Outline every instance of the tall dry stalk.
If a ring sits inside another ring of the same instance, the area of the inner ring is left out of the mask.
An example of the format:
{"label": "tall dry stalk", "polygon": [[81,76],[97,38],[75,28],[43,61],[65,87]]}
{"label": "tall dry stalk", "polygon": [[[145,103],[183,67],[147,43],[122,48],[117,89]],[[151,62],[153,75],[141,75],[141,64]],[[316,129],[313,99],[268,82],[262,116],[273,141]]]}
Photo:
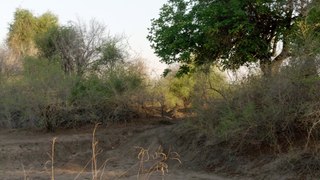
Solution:
{"label": "tall dry stalk", "polygon": [[101,124],[97,123],[94,128],[92,135],[92,180],[96,180],[98,176],[97,162],[96,158],[97,154],[97,148],[98,142],[95,137],[96,133],[96,131],[98,127]]}
{"label": "tall dry stalk", "polygon": [[58,138],[54,137],[52,141],[51,150],[51,180],[54,180],[55,178],[54,173],[55,175],[54,170],[54,162],[55,148],[56,139]]}
{"label": "tall dry stalk", "polygon": [[79,178],[80,176],[85,170],[89,165],[91,162],[92,180],[102,179],[104,174],[107,163],[109,159],[105,160],[100,167],[98,167],[97,162],[97,157],[101,152],[100,150],[100,153],[97,149],[98,144],[98,140],[96,140],[96,133],[97,129],[100,124],[101,123],[97,123],[94,128],[92,135],[91,150],[92,148],[92,156],[91,158],[86,164],[83,168],[77,175],[74,179],[75,180]]}
{"label": "tall dry stalk", "polygon": [[29,179],[27,173],[23,164],[22,163],[22,167],[24,175],[24,180],[28,180]]}

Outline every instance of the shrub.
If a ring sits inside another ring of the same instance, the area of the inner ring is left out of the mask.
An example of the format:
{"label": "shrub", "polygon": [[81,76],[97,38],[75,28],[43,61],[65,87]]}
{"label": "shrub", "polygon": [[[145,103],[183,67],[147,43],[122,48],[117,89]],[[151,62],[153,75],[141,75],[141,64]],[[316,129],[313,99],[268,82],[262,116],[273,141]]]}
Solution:
{"label": "shrub", "polygon": [[26,127],[36,127],[45,128],[52,131],[59,127],[72,127],[94,122],[121,122],[130,120],[138,115],[139,111],[137,99],[145,90],[145,76],[138,71],[138,65],[130,63],[122,63],[112,68],[101,73],[92,73],[82,77],[64,73],[60,66],[59,61],[53,61],[43,58],[28,57],[24,59],[23,71],[20,74],[1,79],[0,92],[0,115],[1,119],[0,124],[1,127],[17,128]]}
{"label": "shrub", "polygon": [[133,68],[134,64],[122,64],[110,70],[110,69],[98,75],[96,74],[91,74],[77,82],[75,86],[72,90],[72,95],[70,101],[75,106],[81,107],[84,111],[89,112],[95,116],[93,119],[104,122],[110,121],[126,121],[131,119],[138,114],[135,100],[136,96],[140,93],[145,90],[144,81],[144,76],[138,72]]}
{"label": "shrub", "polygon": [[[72,85],[73,87],[74,78],[70,76],[66,76],[61,69],[59,63],[50,62],[46,59],[40,59],[32,57],[28,57],[24,59],[23,71],[19,74],[3,80],[3,81],[0,87],[1,89],[0,98],[1,96],[0,113],[1,119],[2,121],[1,126],[13,128],[26,127],[45,127],[50,129],[54,126],[57,126],[67,120],[62,117],[52,119],[52,115],[49,118],[48,110],[52,114],[59,113],[58,110],[60,111],[67,106],[67,101]],[[51,111],[55,110],[55,112]]]}
{"label": "shrub", "polygon": [[[222,72],[218,70],[216,66],[213,66],[205,69],[195,68],[193,73],[185,74],[180,74],[175,70],[166,69],[163,76],[160,80],[153,81],[153,85],[148,89],[150,90],[149,94],[153,98],[149,98],[153,103],[153,109],[158,109],[158,113],[161,113],[162,117],[167,116],[179,118],[186,117],[190,115],[190,109],[196,107],[202,108],[206,105],[207,98],[221,96],[220,88],[224,87],[226,83],[225,78]],[[213,83],[216,87],[218,84],[219,88],[213,88]]]}
{"label": "shrub", "polygon": [[318,75],[309,76],[305,76],[301,66],[292,66],[283,69],[281,73],[272,77],[266,78],[255,75],[245,79],[237,84],[231,85],[229,89],[223,91],[224,98],[208,98],[206,107],[197,108],[197,121],[194,121],[194,125],[208,133],[212,134],[227,142],[231,146],[233,151],[240,152],[251,149],[270,148],[278,152],[287,151],[289,147],[301,146],[301,142],[305,145],[302,147],[308,149],[313,148],[313,142],[319,140],[319,112],[320,106],[319,102],[320,94],[319,90],[320,86],[320,79]]}

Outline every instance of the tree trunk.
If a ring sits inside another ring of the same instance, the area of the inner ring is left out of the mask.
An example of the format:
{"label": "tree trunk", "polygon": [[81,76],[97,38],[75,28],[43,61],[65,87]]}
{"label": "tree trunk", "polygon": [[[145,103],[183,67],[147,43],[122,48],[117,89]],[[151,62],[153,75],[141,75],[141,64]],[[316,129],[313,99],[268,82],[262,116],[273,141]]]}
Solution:
{"label": "tree trunk", "polygon": [[[290,57],[289,48],[287,43],[284,39],[283,41],[283,45],[281,53],[277,56],[273,58],[271,57],[268,58],[261,61],[260,64],[261,71],[263,72],[263,75],[268,77],[276,75],[280,72],[281,66],[283,63],[283,61],[289,57]],[[275,56],[276,50],[276,49],[275,48],[273,53]]]}

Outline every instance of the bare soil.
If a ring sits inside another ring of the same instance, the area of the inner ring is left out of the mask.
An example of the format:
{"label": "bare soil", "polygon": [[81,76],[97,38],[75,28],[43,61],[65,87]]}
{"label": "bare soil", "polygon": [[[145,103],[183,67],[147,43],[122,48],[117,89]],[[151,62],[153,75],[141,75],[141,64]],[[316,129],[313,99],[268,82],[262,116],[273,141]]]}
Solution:
{"label": "bare soil", "polygon": [[[281,156],[277,156],[265,154],[250,156],[231,156],[227,153],[224,144],[186,127],[184,121],[165,121],[152,119],[124,124],[110,125],[99,125],[95,137],[98,142],[96,153],[97,166],[94,172],[92,166],[92,148],[93,126],[89,126],[75,129],[59,130],[54,134],[39,130],[23,129],[15,130],[0,130],[0,180],[31,179],[39,180],[51,179],[53,171],[55,180],[74,179],[93,179],[93,173],[97,173],[95,179],[153,179],[186,180],[193,179],[198,180],[257,179],[308,179],[307,176],[296,176],[290,171],[283,173],[279,170],[283,161]],[[53,138],[57,138],[54,148],[54,159],[53,170],[51,160]]]}
{"label": "bare soil", "polygon": [[[188,144],[184,144],[183,139],[176,134],[181,126],[181,122],[167,123],[161,123],[161,121],[133,123],[123,125],[99,126],[96,134],[96,138],[98,142],[97,149],[97,175],[98,179],[172,179],[176,180],[197,179],[214,179],[218,180],[231,179],[208,172],[206,172],[193,154],[198,154],[198,152],[189,152]],[[60,130],[54,133],[49,133],[37,130],[0,130],[0,179],[50,179],[52,175],[51,157],[52,139],[56,137],[55,151],[54,156],[54,173],[55,179],[92,179],[92,136],[93,126],[78,129]],[[145,152],[144,161],[138,160],[138,156],[142,149]],[[156,164],[161,164],[165,166],[154,168]],[[161,154],[167,156],[166,159],[161,159]],[[153,156],[157,151],[159,158]],[[240,179],[235,176],[232,179]],[[149,154],[149,161],[147,158],[148,152]]]}

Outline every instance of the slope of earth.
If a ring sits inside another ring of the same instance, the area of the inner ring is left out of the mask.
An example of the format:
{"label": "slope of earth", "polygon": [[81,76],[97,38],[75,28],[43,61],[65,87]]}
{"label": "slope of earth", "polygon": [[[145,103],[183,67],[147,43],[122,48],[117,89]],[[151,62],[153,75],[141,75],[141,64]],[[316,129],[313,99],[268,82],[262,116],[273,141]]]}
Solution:
{"label": "slope of earth", "polygon": [[[187,179],[229,179],[202,171],[199,166],[192,166],[192,163],[186,163],[189,159],[178,155],[182,152],[173,152],[180,149],[176,143],[177,138],[174,131],[181,123],[175,123],[170,125],[166,125],[154,123],[129,124],[125,125],[99,126],[95,136],[98,143],[96,147],[96,174],[92,173],[92,127],[83,128],[75,130],[63,130],[53,133],[46,133],[41,131],[31,130],[0,130],[0,179],[51,179],[53,169],[55,179],[92,179],[94,175],[98,179]],[[51,161],[52,153],[52,141],[55,136],[56,140],[53,157],[54,161],[53,166]]]}
{"label": "slope of earth", "polygon": [[[262,165],[257,165],[257,163],[235,164],[228,166],[228,162],[222,162],[219,158],[223,152],[223,148],[219,148],[219,145],[210,144],[210,141],[204,136],[192,131],[188,131],[183,121],[168,122],[158,121],[147,121],[149,122],[132,123],[124,125],[99,126],[97,131],[94,137],[97,142],[95,152],[95,156],[93,156],[93,133],[92,135],[93,127],[89,127],[71,130],[60,130],[54,133],[46,133],[42,131],[30,130],[0,130],[0,179],[6,180],[17,179],[51,179],[53,172],[55,180],[72,179],[167,179],[178,180],[199,179],[211,179],[215,180],[236,179],[271,179],[289,179],[267,170],[272,163],[262,163]],[[222,167],[235,167],[242,170],[240,171],[229,170]],[[224,174],[213,174],[220,168]],[[92,156],[96,162],[96,167],[92,166]],[[55,136],[57,142],[52,146],[52,141]],[[254,162],[261,163],[259,159]],[[51,153],[54,147],[54,154]],[[54,163],[52,164],[52,154]],[[210,171],[205,171],[209,167]]]}

